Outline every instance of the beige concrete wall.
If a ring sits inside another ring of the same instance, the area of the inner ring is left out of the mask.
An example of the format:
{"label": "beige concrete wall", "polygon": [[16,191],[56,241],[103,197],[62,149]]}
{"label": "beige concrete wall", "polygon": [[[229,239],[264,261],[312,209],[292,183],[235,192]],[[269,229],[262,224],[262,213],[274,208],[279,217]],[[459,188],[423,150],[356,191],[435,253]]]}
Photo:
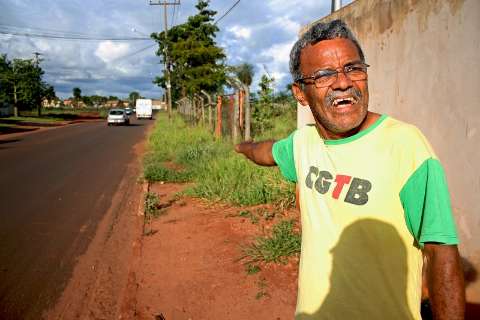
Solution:
{"label": "beige concrete wall", "polygon": [[[462,242],[460,246],[461,254],[474,264],[480,274],[480,63],[480,0],[358,0],[322,20],[341,18],[352,28],[365,52],[367,62],[372,66],[369,70],[370,109],[387,114],[418,126],[428,138],[446,169],[454,211]],[[469,301],[480,302],[480,278],[466,289]]]}

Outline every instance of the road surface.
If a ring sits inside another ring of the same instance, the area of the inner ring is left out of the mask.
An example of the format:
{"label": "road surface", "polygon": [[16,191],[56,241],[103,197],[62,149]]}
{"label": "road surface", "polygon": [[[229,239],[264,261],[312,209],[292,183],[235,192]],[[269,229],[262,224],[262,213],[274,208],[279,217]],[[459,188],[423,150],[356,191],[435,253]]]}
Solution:
{"label": "road surface", "polygon": [[130,126],[107,127],[106,122],[86,123],[43,131],[10,139],[0,136],[0,319],[40,319],[43,311],[52,306],[59,297],[72,273],[76,260],[86,249],[95,233],[96,226],[111,204],[111,200],[129,163],[134,159],[133,146],[145,137],[146,129],[153,122],[149,120],[133,120]]}

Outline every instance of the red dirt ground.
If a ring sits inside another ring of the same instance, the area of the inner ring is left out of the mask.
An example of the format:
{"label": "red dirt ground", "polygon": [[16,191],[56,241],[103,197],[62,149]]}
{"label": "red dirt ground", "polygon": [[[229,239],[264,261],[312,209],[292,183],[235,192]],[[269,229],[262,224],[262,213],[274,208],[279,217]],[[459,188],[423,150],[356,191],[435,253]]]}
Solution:
{"label": "red dirt ground", "polygon": [[242,256],[241,248],[258,236],[269,230],[279,219],[290,218],[299,214],[295,211],[277,215],[274,219],[267,221],[261,217],[256,225],[248,218],[237,215],[242,209],[218,205],[210,205],[200,200],[174,196],[185,187],[178,184],[154,184],[150,190],[158,195],[163,205],[170,203],[172,199],[177,199],[172,205],[163,211],[161,216],[145,226],[145,232],[152,234],[143,237],[141,260],[139,264],[138,285],[136,297],[136,319],[164,319],[168,320],[227,319],[233,320],[248,319],[293,319],[296,300],[296,287],[298,268],[298,258],[291,258],[287,264],[277,264],[261,265],[261,271],[252,275],[247,274],[245,264],[238,259]]}

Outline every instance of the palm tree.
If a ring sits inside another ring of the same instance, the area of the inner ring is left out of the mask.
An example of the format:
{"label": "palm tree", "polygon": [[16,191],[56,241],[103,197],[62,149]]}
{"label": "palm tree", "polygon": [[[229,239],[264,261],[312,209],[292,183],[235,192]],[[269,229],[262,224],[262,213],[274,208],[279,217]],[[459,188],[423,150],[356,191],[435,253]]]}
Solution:
{"label": "palm tree", "polygon": [[250,92],[249,87],[252,83],[253,78],[254,74],[254,65],[247,63],[243,63],[235,67],[234,72],[239,81],[242,83],[245,94],[245,140],[247,141],[251,139],[251,129],[250,131],[251,123],[250,97]]}

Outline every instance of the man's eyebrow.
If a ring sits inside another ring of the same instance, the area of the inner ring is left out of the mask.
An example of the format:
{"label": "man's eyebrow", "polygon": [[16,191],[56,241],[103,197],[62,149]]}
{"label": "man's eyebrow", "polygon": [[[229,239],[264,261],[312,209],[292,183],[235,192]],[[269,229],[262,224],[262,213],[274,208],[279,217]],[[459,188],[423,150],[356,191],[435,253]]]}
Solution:
{"label": "man's eyebrow", "polygon": [[348,66],[362,63],[362,61],[360,60],[356,60],[349,62],[344,65],[344,66]]}

